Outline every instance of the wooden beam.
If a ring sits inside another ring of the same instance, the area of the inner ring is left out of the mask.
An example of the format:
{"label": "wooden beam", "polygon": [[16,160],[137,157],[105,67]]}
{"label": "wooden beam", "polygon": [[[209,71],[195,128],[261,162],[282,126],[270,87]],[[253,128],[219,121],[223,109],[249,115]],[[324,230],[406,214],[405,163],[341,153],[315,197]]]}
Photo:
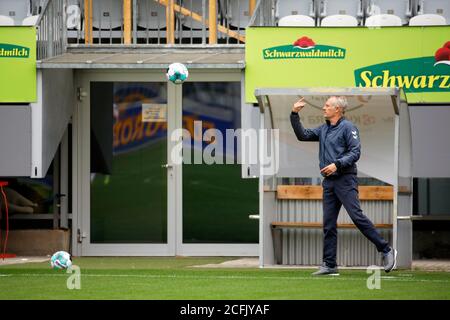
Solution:
{"label": "wooden beam", "polygon": [[256,4],[256,0],[249,0],[249,18],[251,18],[254,12]]}
{"label": "wooden beam", "polygon": [[85,0],[84,7],[84,18],[85,16],[84,25],[84,30],[85,35],[84,36],[85,40],[85,44],[91,44],[93,39],[92,32],[92,4],[92,0]]}
{"label": "wooden beam", "polygon": [[[174,11],[175,11],[182,14],[182,15],[187,16],[198,22],[203,23],[205,23],[205,25],[209,25],[209,19],[205,19],[205,22],[203,19],[202,15],[200,15],[176,4],[174,6]],[[228,28],[220,24],[217,24],[217,29],[218,31],[228,35],[228,36],[236,39],[240,41],[245,43],[245,36],[238,33],[238,32],[231,30]],[[167,1],[169,0],[153,0],[155,1],[162,5],[167,6]]]}
{"label": "wooden beam", "polygon": [[174,32],[175,24],[174,3],[174,0],[166,0],[166,29],[166,34],[167,44],[174,44],[175,42],[175,36]]}
{"label": "wooden beam", "polygon": [[277,188],[277,199],[288,199],[317,200],[321,200],[323,191],[321,186],[306,185],[302,186],[298,185],[279,185]]}
{"label": "wooden beam", "polygon": [[[322,200],[323,190],[321,186],[305,185],[279,185],[277,188],[277,199],[307,200]],[[393,201],[393,186],[359,186],[359,200],[378,200]]]}
{"label": "wooden beam", "polygon": [[209,0],[209,44],[216,44],[217,42],[217,15],[216,0]]}
{"label": "wooden beam", "polygon": [[403,194],[412,194],[412,193],[411,189],[407,186],[399,186],[398,191],[398,193]]}
{"label": "wooden beam", "polygon": [[90,0],[89,3],[89,35],[90,43],[93,44],[93,1],[95,0]]}
{"label": "wooden beam", "polygon": [[132,20],[132,0],[123,0],[123,7],[124,27],[124,44],[131,44],[131,40]]}
{"label": "wooden beam", "polygon": [[378,200],[393,201],[393,197],[394,195],[392,186],[360,186],[359,189],[359,196],[360,200]]}

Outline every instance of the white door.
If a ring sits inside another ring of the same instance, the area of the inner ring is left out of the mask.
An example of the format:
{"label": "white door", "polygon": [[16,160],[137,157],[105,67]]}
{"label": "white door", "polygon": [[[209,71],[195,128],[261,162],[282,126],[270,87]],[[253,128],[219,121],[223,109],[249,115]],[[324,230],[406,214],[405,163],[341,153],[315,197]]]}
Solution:
{"label": "white door", "polygon": [[170,159],[172,145],[167,133],[174,130],[175,109],[166,107],[174,103],[167,93],[167,83],[159,74],[103,72],[86,72],[80,75],[78,83],[80,99],[74,120],[74,160],[77,179],[74,190],[77,219],[73,230],[76,234],[76,245],[75,254],[84,256],[127,255],[142,255],[171,256],[175,254],[176,169]]}
{"label": "white door", "polygon": [[[194,118],[222,130],[239,127],[241,122],[237,117],[240,113],[240,73],[225,73],[213,75],[192,75],[190,80],[198,84],[175,85],[166,81],[163,73],[154,71],[142,71],[126,72],[93,70],[80,73],[76,79],[80,97],[73,121],[73,170],[74,174],[73,195],[73,254],[88,256],[166,256],[185,255],[208,256],[254,256],[258,254],[258,221],[248,219],[249,215],[257,213],[257,186],[254,181],[241,179],[241,165],[204,165],[178,163],[172,155],[180,152],[181,135],[171,136],[176,129],[189,130]],[[166,114],[161,118],[146,120],[147,111],[151,114]],[[221,92],[223,88],[231,89],[239,97],[229,100],[229,92]],[[202,92],[207,94],[208,99],[204,100]]]}

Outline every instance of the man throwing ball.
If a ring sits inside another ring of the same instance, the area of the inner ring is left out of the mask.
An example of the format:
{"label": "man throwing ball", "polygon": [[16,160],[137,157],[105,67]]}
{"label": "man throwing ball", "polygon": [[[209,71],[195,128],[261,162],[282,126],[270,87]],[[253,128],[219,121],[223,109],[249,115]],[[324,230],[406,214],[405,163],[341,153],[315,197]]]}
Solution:
{"label": "man throwing ball", "polygon": [[302,126],[298,113],[306,104],[303,97],[293,105],[290,117],[292,127],[299,141],[319,141],[320,145],[319,152],[320,171],[324,179],[322,184],[323,188],[323,232],[324,236],[323,257],[323,265],[312,275],[339,275],[336,261],[337,243],[337,219],[342,204],[356,226],[376,247],[383,255],[384,271],[389,272],[395,268],[397,251],[389,246],[388,242],[383,239],[372,223],[363,213],[360,207],[358,195],[357,169],[356,164],[360,157],[361,148],[358,129],[353,123],[345,119],[344,114],[348,103],[345,96],[332,96],[326,102],[323,108],[325,123],[315,129],[307,129]]}

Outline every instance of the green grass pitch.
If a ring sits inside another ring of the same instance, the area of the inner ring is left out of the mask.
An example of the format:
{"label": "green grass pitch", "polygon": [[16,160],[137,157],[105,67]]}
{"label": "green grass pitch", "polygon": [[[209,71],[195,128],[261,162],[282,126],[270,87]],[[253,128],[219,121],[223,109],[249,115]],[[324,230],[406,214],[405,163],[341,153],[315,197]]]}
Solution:
{"label": "green grass pitch", "polygon": [[81,268],[81,289],[68,290],[66,283],[71,275],[62,270],[52,270],[48,262],[0,266],[0,299],[124,299],[195,300],[262,299],[266,300],[313,299],[390,299],[450,299],[450,273],[440,272],[408,271],[395,271],[389,274],[381,273],[381,288],[370,290],[366,286],[368,275],[365,270],[341,270],[341,275],[337,277],[314,277],[310,275],[313,270],[285,268],[281,269],[267,268],[243,268],[239,269],[229,268],[199,268],[194,266],[219,263],[231,259],[218,257],[190,258],[179,257],[175,258],[147,257],[135,258],[117,257],[95,258],[74,258],[74,264]]}

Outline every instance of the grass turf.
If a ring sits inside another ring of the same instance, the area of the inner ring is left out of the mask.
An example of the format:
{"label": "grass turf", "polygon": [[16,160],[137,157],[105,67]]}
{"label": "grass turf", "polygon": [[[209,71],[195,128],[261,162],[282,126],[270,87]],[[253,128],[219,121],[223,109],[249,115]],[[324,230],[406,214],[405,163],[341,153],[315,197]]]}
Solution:
{"label": "grass turf", "polygon": [[67,290],[66,283],[70,275],[61,270],[51,270],[48,262],[0,266],[0,299],[137,299],[182,300],[197,299],[201,300],[232,299],[265,299],[269,300],[312,299],[450,299],[450,272],[396,271],[389,274],[381,273],[381,290],[369,290],[366,285],[368,274],[363,270],[341,270],[340,277],[311,277],[311,270],[300,269],[273,269],[243,268],[239,269],[197,268],[192,266],[223,262],[231,258],[161,258],[157,257],[133,258],[74,258],[74,264],[81,268],[81,290]]}

